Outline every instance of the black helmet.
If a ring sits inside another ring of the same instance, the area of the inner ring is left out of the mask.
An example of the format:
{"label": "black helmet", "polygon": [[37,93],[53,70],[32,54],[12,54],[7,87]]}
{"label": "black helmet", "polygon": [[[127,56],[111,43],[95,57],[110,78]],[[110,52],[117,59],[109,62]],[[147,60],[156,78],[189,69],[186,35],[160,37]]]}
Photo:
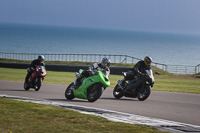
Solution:
{"label": "black helmet", "polygon": [[105,57],[104,57],[101,62],[101,63],[105,68],[106,66],[109,67],[110,66],[111,60],[109,58]]}
{"label": "black helmet", "polygon": [[151,65],[152,61],[152,58],[149,56],[145,56],[144,61],[147,66]]}
{"label": "black helmet", "polygon": [[43,55],[40,55],[39,54],[38,59],[42,64],[44,61],[44,56]]}

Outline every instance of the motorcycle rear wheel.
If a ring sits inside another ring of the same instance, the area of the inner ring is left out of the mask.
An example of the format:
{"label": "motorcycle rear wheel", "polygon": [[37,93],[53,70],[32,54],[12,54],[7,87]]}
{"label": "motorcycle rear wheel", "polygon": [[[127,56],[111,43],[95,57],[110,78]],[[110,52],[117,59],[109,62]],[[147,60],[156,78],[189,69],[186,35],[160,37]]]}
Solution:
{"label": "motorcycle rear wheel", "polygon": [[119,98],[123,97],[123,95],[122,91],[118,91],[122,88],[119,88],[119,85],[117,84],[114,89],[113,92],[113,96],[117,99],[121,99]]}
{"label": "motorcycle rear wheel", "polygon": [[150,95],[151,91],[151,87],[148,85],[144,85],[142,86],[146,88],[142,88],[138,91],[137,96],[137,97],[139,101],[143,101],[147,99]]}
{"label": "motorcycle rear wheel", "polygon": [[74,91],[70,88],[75,84],[71,83],[66,89],[65,94],[66,99],[67,99],[71,100],[75,98],[73,92]]}
{"label": "motorcycle rear wheel", "polygon": [[87,98],[89,102],[94,102],[98,99],[99,99],[102,94],[104,89],[102,85],[103,84],[97,83],[93,85],[88,88],[87,93]]}

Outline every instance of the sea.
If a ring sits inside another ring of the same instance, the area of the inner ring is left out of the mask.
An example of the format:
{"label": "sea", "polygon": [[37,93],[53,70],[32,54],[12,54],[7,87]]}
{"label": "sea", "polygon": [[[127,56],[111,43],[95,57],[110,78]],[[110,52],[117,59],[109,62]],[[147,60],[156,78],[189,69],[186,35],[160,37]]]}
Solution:
{"label": "sea", "polygon": [[170,65],[184,65],[195,66],[200,64],[200,35],[188,34],[162,33],[155,32],[133,31],[102,29],[71,27],[52,26],[38,25],[16,24],[12,24],[0,23],[0,52],[15,53],[32,53],[55,54],[102,54],[125,55],[132,56],[141,59],[143,59],[146,55],[151,56],[154,62]]}

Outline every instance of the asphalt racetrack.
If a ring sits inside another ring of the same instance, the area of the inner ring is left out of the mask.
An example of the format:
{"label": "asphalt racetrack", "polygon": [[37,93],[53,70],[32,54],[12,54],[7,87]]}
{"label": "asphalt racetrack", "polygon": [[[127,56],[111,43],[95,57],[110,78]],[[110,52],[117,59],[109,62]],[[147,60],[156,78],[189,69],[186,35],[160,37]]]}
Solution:
{"label": "asphalt racetrack", "polygon": [[54,101],[62,103],[66,103],[83,106],[99,108],[117,111],[122,112],[150,117],[163,119],[178,122],[200,126],[200,94],[180,93],[172,92],[152,91],[150,97],[145,101],[138,101],[137,99],[129,98],[122,97],[122,99],[115,99],[112,92],[114,88],[107,88],[103,93],[101,97],[96,102],[92,103],[88,102],[87,100],[81,99],[76,98],[72,100],[67,100],[64,95],[65,90],[68,85],[54,84],[45,84],[44,82],[41,88],[38,92],[32,89],[26,92],[23,88],[23,82],[7,81],[0,81],[0,94],[3,94],[15,96],[19,96],[33,98],[37,99]]}

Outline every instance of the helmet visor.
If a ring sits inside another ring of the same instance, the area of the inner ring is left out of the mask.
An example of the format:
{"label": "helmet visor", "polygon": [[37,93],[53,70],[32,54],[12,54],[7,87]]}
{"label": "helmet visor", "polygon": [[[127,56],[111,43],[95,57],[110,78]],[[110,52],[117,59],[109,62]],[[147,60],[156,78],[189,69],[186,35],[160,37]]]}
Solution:
{"label": "helmet visor", "polygon": [[44,61],[44,59],[40,59],[40,62],[43,63]]}
{"label": "helmet visor", "polygon": [[105,64],[104,62],[105,66],[108,66],[109,68],[110,64],[109,62],[105,62]]}
{"label": "helmet visor", "polygon": [[153,60],[149,57],[147,55],[144,59],[146,65],[151,65],[152,61]]}

